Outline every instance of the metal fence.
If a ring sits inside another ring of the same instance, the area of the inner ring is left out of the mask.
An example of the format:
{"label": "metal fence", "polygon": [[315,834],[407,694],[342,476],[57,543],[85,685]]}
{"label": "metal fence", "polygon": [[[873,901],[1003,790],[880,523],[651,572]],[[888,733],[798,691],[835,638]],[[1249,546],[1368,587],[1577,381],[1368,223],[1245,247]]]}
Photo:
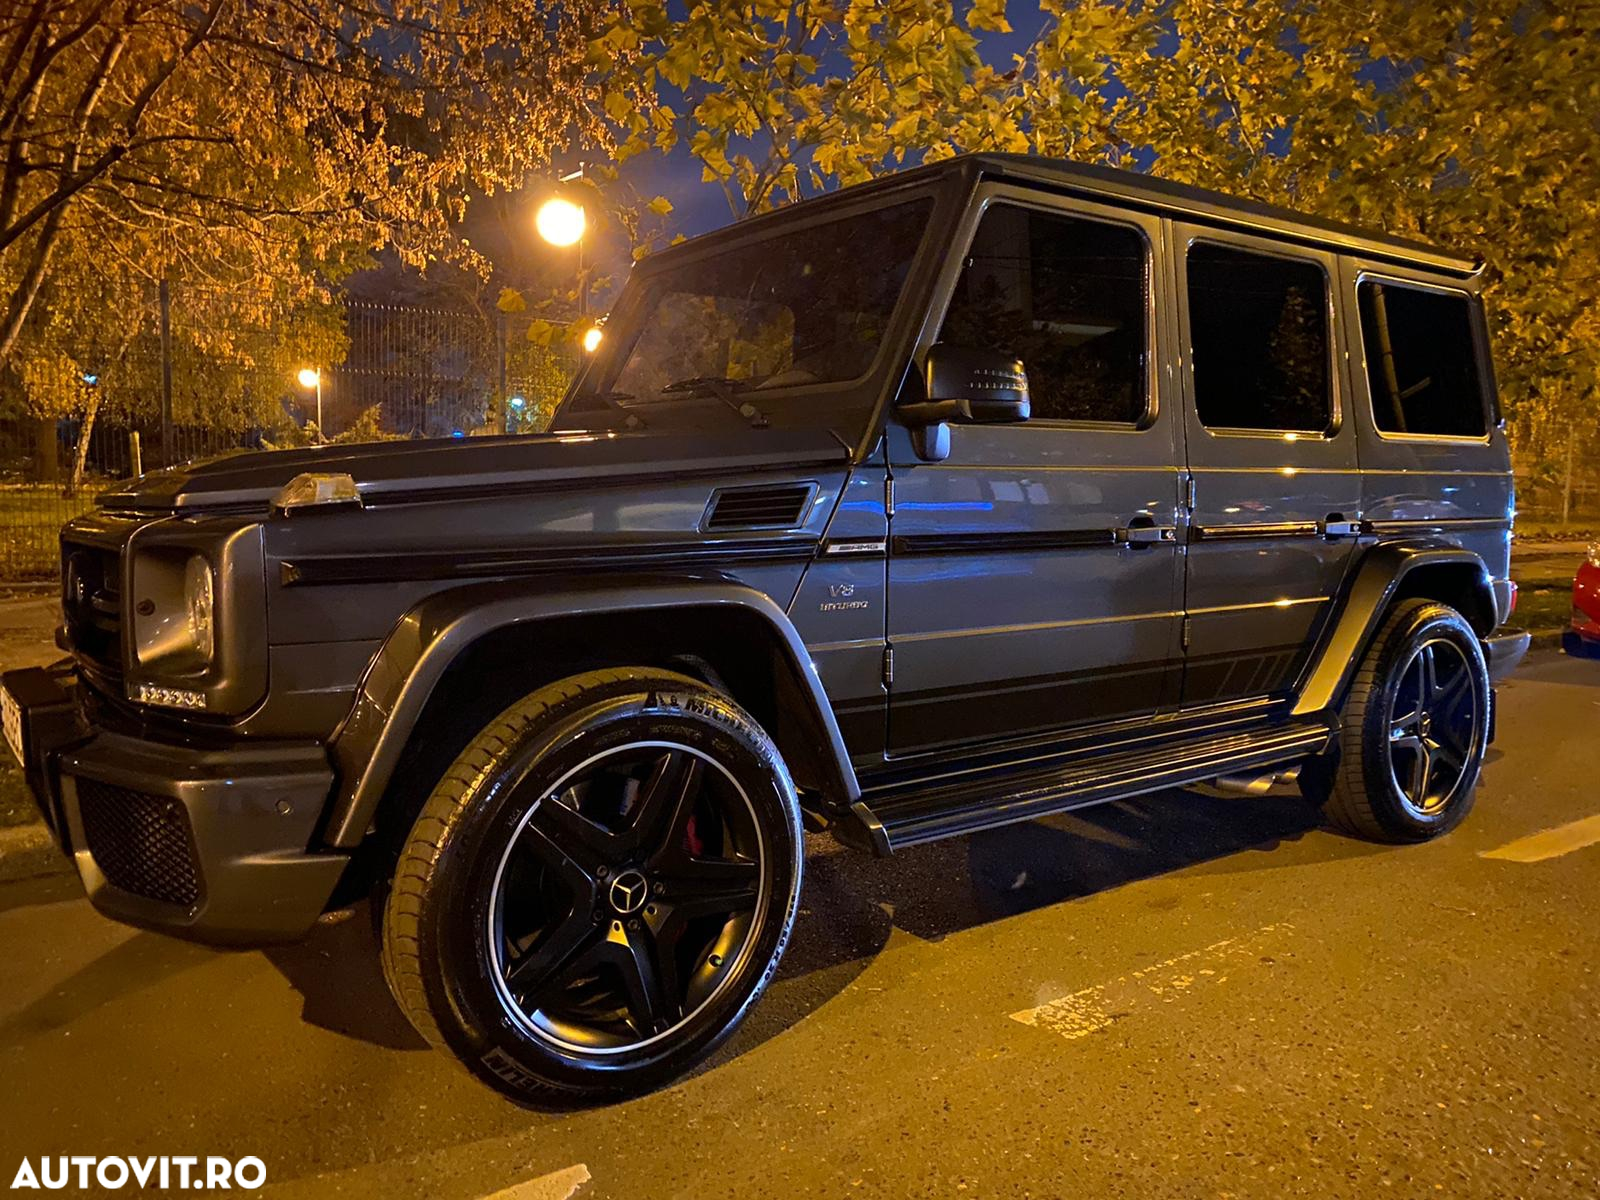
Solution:
{"label": "metal fence", "polygon": [[47,578],[57,572],[57,531],[115,480],[167,465],[249,449],[371,440],[536,432],[543,429],[577,365],[573,352],[532,343],[525,315],[380,303],[350,298],[288,308],[225,292],[159,290],[127,307],[117,330],[75,335],[71,328],[43,333],[0,373],[0,580]]}

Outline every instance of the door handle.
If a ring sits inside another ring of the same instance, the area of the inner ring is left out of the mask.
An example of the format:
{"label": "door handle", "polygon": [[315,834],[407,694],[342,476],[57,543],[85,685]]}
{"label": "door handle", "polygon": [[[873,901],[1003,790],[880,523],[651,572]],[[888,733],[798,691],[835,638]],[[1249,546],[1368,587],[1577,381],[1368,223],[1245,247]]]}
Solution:
{"label": "door handle", "polygon": [[1357,536],[1361,532],[1362,522],[1358,520],[1346,520],[1339,514],[1331,514],[1318,523],[1318,531],[1321,536],[1330,539],[1337,539]]}
{"label": "door handle", "polygon": [[1174,542],[1177,533],[1174,526],[1160,526],[1153,524],[1138,524],[1118,528],[1115,532],[1115,539],[1118,543],[1133,546],[1142,546]]}

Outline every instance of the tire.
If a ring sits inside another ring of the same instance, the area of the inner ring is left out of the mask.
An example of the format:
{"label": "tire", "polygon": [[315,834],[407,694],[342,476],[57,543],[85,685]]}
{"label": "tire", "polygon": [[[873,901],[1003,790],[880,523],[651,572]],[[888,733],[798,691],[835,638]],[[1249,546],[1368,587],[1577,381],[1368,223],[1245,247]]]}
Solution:
{"label": "tire", "polygon": [[523,1103],[619,1098],[655,1088],[701,1062],[732,1032],[770,982],[791,933],[801,887],[803,838],[795,787],[777,750],[762,728],[729,698],[690,677],[638,667],[591,672],[542,688],[503,711],[463,751],[427,799],[400,856],[383,912],[382,957],[391,992],[419,1033],[489,1085]]}
{"label": "tire", "polygon": [[1322,804],[1329,823],[1346,832],[1376,842],[1395,844],[1423,842],[1453,830],[1470,812],[1486,745],[1492,695],[1481,643],[1468,622],[1453,608],[1434,601],[1415,599],[1396,603],[1370,643],[1343,706],[1337,752],[1312,760],[1301,773],[1307,796]]}

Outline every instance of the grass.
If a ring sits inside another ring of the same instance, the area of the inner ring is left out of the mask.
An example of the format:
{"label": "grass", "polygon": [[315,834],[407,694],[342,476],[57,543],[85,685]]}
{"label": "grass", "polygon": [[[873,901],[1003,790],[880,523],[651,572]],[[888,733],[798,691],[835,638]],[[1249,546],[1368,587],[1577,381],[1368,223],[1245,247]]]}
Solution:
{"label": "grass", "polygon": [[1572,610],[1572,592],[1570,585],[1564,587],[1540,588],[1525,588],[1520,591],[1516,610],[1511,620],[1511,624],[1536,632],[1564,628],[1569,624]]}
{"label": "grass", "polygon": [[1583,542],[1600,539],[1600,522],[1592,518],[1578,518],[1565,523],[1554,519],[1544,519],[1518,516],[1515,523],[1515,537],[1520,540],[1549,540],[1553,541],[1570,540]]}
{"label": "grass", "polygon": [[94,507],[94,494],[85,492],[71,498],[62,496],[59,485],[0,484],[0,579],[13,580],[54,577],[58,571],[58,536],[61,525]]}

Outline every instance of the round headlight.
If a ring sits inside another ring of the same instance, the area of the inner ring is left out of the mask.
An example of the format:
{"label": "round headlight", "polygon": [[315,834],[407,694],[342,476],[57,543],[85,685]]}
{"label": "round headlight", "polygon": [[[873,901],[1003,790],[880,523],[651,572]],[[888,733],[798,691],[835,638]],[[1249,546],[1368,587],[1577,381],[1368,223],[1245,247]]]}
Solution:
{"label": "round headlight", "polygon": [[188,635],[194,651],[205,661],[211,660],[214,648],[214,629],[213,622],[214,600],[213,573],[204,557],[197,555],[189,559],[186,566],[184,588]]}

